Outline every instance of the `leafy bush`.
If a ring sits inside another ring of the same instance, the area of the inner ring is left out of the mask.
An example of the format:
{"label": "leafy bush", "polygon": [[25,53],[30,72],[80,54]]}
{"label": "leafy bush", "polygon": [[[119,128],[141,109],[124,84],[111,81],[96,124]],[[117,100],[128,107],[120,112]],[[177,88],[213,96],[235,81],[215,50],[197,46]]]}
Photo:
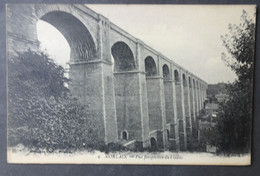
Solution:
{"label": "leafy bush", "polygon": [[89,148],[94,149],[98,149],[105,145],[103,142],[98,140],[100,125],[96,122],[96,118],[92,118],[88,113],[88,108],[79,104],[77,100],[71,96],[69,90],[65,85],[69,80],[64,75],[64,69],[60,66],[56,65],[53,60],[43,53],[38,53],[29,51],[24,53],[18,53],[18,56],[8,60],[8,146],[14,146],[21,143],[32,151],[43,151],[52,152],[55,150],[60,150],[65,152],[69,152],[73,150]]}
{"label": "leafy bush", "polygon": [[217,147],[219,153],[223,153],[228,155],[246,153],[250,152],[251,138],[251,129],[253,101],[253,81],[255,36],[255,24],[252,19],[250,19],[244,10],[241,19],[241,23],[238,25],[229,25],[229,33],[222,37],[223,44],[226,48],[229,55],[222,54],[222,58],[227,65],[229,67],[235,72],[238,78],[233,84],[227,85],[227,89],[229,96],[229,100],[220,105],[220,108],[218,113],[218,117],[216,121],[216,126],[210,131],[212,135],[208,135],[210,144]]}

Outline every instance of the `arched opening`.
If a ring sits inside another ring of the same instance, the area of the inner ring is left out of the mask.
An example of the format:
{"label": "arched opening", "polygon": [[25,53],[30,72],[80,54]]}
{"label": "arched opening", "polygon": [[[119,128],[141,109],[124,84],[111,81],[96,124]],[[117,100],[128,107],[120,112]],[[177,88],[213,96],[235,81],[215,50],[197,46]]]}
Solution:
{"label": "arched opening", "polygon": [[126,43],[122,42],[117,42],[112,46],[111,50],[114,61],[114,72],[125,71],[130,71],[135,69],[135,63],[134,56],[130,48]]}
{"label": "arched opening", "polygon": [[113,65],[114,85],[115,103],[117,122],[118,136],[120,136],[121,131],[128,130],[127,137],[131,136],[135,136],[138,130],[129,129],[131,126],[136,125],[136,119],[139,114],[135,113],[136,111],[137,113],[139,106],[135,104],[137,104],[139,99],[136,93],[139,87],[138,82],[133,81],[133,77],[138,77],[134,72],[128,72],[135,69],[135,61],[134,56],[130,48],[126,43],[120,41],[113,44],[111,48],[112,61]]}
{"label": "arched opening", "polygon": [[38,40],[40,43],[40,50],[46,53],[48,53],[49,56],[54,59],[55,63],[61,66],[67,70],[68,72],[69,66],[68,64],[70,60],[70,47],[66,39],[60,31],[52,25],[42,20],[38,20],[37,25],[36,23]]}
{"label": "arched opening", "polygon": [[200,89],[201,97],[200,95],[201,99],[201,107],[203,110],[204,106],[204,100],[203,89],[203,85],[204,84],[200,83]]}
{"label": "arched opening", "polygon": [[[74,79],[70,72],[69,62],[73,62],[89,60],[96,58],[96,48],[92,37],[88,30],[82,22],[78,19],[72,15],[68,13],[59,11],[53,11],[48,13],[47,13],[40,18],[36,24],[37,34],[38,39],[40,43],[40,48],[42,51],[47,53],[50,57],[54,59],[55,63],[63,67],[65,70],[64,76],[68,78],[70,73],[70,79]],[[67,84],[64,86],[68,86]]]}
{"label": "arched opening", "polygon": [[178,71],[176,69],[174,72],[174,77],[175,83],[180,81]]}
{"label": "arched opening", "polygon": [[180,144],[180,148],[181,150],[185,150],[186,149],[186,145],[185,126],[184,119],[185,121],[185,112],[183,106],[184,93],[183,87],[181,81],[181,76],[178,71],[179,70],[175,70],[174,72],[174,76],[176,92],[176,101],[177,111],[178,125],[178,129]]}
{"label": "arched opening", "polygon": [[165,79],[169,79],[170,77],[170,71],[168,65],[164,64],[163,67],[163,78]]}
{"label": "arched opening", "polygon": [[195,89],[196,86],[194,78],[193,81],[193,86]]}
{"label": "arched opening", "polygon": [[70,53],[70,61],[73,62],[91,60],[96,59],[97,55],[96,54],[96,49],[94,41],[90,33],[83,23],[78,19],[72,15],[68,13],[59,11],[52,11],[42,16],[40,19],[50,24],[60,31],[66,39],[70,47],[71,52]]}
{"label": "arched opening", "polygon": [[200,92],[199,83],[200,82],[196,81],[197,87],[197,92],[198,102],[198,106],[200,112],[201,109],[201,103]]}
{"label": "arched opening", "polygon": [[190,103],[191,118],[192,122],[192,127],[196,126],[195,125],[195,103],[193,87],[191,78],[192,77],[188,76],[189,89]]}
{"label": "arched opening", "polygon": [[146,76],[153,76],[157,75],[157,73],[156,64],[154,60],[151,56],[147,56],[149,57],[146,57],[145,62],[145,68]]}
{"label": "arched opening", "polygon": [[185,129],[186,127],[187,137],[187,145],[190,145],[191,144],[192,128],[191,116],[190,101],[190,96],[189,92],[188,79],[186,75],[184,74],[182,75],[183,81],[183,87],[184,101],[185,115],[186,125]]}
{"label": "arched opening", "polygon": [[150,131],[157,130],[162,128],[162,125],[160,125],[162,122],[162,113],[161,102],[163,102],[163,94],[161,93],[163,90],[161,86],[162,80],[160,77],[154,75],[158,75],[156,64],[154,60],[151,56],[149,56],[145,58],[144,63],[145,61],[146,81],[147,101],[148,109],[149,123],[149,127]]}
{"label": "arched opening", "polygon": [[173,123],[174,119],[174,113],[173,104],[176,102],[173,102],[173,97],[176,95],[173,95],[173,85],[171,81],[169,81],[170,79],[170,72],[169,68],[167,64],[164,64],[162,68],[163,69],[164,87],[164,93],[165,107],[166,123],[169,124]]}
{"label": "arched opening", "polygon": [[157,142],[155,138],[153,136],[150,140],[151,146],[151,151],[157,151],[158,149]]}
{"label": "arched opening", "polygon": [[122,139],[127,140],[128,139],[128,135],[126,131],[123,131],[122,134]]}
{"label": "arched opening", "polygon": [[194,78],[193,80],[193,84],[194,98],[195,108],[195,112],[196,114],[194,115],[198,116],[198,100],[196,86]]}
{"label": "arched opening", "polygon": [[183,86],[187,86],[187,82],[185,74],[184,73],[182,77],[183,79]]}
{"label": "arched opening", "polygon": [[170,138],[170,134],[168,128],[167,131],[167,136],[168,142]]}

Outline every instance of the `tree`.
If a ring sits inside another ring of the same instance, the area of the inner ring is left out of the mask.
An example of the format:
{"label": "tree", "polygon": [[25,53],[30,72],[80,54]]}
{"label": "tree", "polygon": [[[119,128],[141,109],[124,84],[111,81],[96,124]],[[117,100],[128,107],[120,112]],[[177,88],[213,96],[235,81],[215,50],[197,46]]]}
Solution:
{"label": "tree", "polygon": [[14,146],[21,143],[33,151],[41,151],[46,150],[50,152],[56,149],[63,150],[82,149],[86,147],[96,148],[102,147],[103,143],[98,140],[100,126],[96,118],[91,118],[88,114],[88,108],[78,103],[77,99],[73,98],[65,84],[69,81],[64,75],[64,69],[60,66],[56,65],[53,60],[43,53],[29,51],[22,53],[18,53],[18,56],[8,60],[8,142],[9,146]]}
{"label": "tree", "polygon": [[[250,19],[245,11],[243,11],[243,13],[241,17],[241,22],[239,25],[233,24],[229,24],[229,34],[224,35],[226,36],[221,36],[223,43],[223,44],[226,48],[230,56],[225,55],[227,54],[222,53],[222,58],[223,60],[227,65],[229,67],[237,74],[239,82],[240,81],[252,81],[254,57],[255,35],[255,24],[252,19]],[[248,85],[250,84],[245,84]]]}
{"label": "tree", "polygon": [[222,58],[225,63],[235,72],[237,76],[237,80],[232,84],[228,85],[227,88],[229,95],[229,100],[225,103],[221,104],[217,122],[216,127],[210,130],[216,135],[212,135],[210,140],[212,145],[216,145],[220,152],[229,153],[246,153],[250,151],[250,136],[251,132],[252,110],[253,82],[253,78],[255,35],[255,25],[252,19],[249,18],[247,13],[244,10],[241,18],[241,22],[239,25],[233,24],[228,27],[230,33],[223,36],[221,36],[223,44],[226,48],[229,55],[223,54],[222,52]]}

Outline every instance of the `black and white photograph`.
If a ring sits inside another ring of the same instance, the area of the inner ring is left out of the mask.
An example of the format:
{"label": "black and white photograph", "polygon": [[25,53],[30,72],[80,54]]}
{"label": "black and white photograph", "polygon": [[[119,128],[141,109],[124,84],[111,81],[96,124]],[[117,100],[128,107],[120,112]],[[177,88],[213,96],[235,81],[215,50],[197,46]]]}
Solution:
{"label": "black and white photograph", "polygon": [[184,165],[231,165],[244,166],[251,165],[253,101],[256,19],[256,5],[152,5],[100,4],[33,4],[11,3],[6,5],[7,118],[7,163],[40,164],[87,164]]}

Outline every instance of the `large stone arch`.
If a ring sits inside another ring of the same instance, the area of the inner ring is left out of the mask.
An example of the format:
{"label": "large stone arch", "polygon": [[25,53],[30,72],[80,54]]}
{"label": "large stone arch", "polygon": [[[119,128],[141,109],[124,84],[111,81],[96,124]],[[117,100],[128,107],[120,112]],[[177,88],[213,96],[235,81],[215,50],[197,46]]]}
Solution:
{"label": "large stone arch", "polygon": [[68,13],[63,11],[49,11],[49,12],[42,15],[39,19],[44,21],[47,22],[52,25],[60,31],[66,39],[71,49],[71,54],[70,61],[73,62],[84,61],[93,60],[97,58],[97,53],[96,46],[92,37],[89,31],[83,23],[77,18],[71,14]]}
{"label": "large stone arch", "polygon": [[133,39],[128,38],[125,34],[119,32],[112,27],[111,26],[109,33],[109,38],[110,48],[112,48],[114,44],[119,43],[117,42],[122,42],[126,44],[130,49],[132,52],[134,58],[136,69],[138,66],[138,60],[136,60],[140,58],[137,58],[137,44],[135,40]]}
{"label": "large stone arch", "polygon": [[191,78],[192,77],[188,76],[188,83],[190,87],[192,87]]}
{"label": "large stone arch", "polygon": [[174,77],[175,83],[176,83],[180,82],[180,78],[179,73],[177,70],[174,70]]}
{"label": "large stone arch", "polygon": [[47,14],[53,12],[63,12],[71,15],[78,19],[88,30],[91,35],[96,47],[98,44],[98,38],[97,33],[99,26],[98,27],[99,16],[96,14],[92,12],[88,11],[84,11],[84,12],[80,10],[81,8],[85,6],[73,5],[67,6],[69,5],[53,4],[47,4],[49,5],[43,4],[35,4],[30,6],[34,6],[36,19],[38,20],[40,19]]}
{"label": "large stone arch", "polygon": [[187,86],[187,81],[188,83],[186,76],[186,74],[184,72],[182,75],[182,79],[183,83],[182,81],[183,85],[183,86]]}
{"label": "large stone arch", "polygon": [[145,59],[145,68],[146,76],[154,76],[158,74],[157,71],[157,69],[156,64],[154,60],[151,56],[147,56]]}
{"label": "large stone arch", "polygon": [[151,151],[157,151],[158,149],[158,145],[157,141],[155,137],[151,137],[150,139],[151,147]]}
{"label": "large stone arch", "polygon": [[196,87],[195,80],[193,77],[192,81],[194,89]]}
{"label": "large stone arch", "polygon": [[114,59],[114,71],[117,72],[124,71],[128,71],[135,70],[136,66],[134,57],[133,53],[131,49],[125,42],[120,41],[115,43],[114,43],[111,48],[111,52]]}
{"label": "large stone arch", "polygon": [[171,77],[169,66],[166,64],[164,64],[162,68],[163,72],[163,78],[166,79],[170,79]]}

